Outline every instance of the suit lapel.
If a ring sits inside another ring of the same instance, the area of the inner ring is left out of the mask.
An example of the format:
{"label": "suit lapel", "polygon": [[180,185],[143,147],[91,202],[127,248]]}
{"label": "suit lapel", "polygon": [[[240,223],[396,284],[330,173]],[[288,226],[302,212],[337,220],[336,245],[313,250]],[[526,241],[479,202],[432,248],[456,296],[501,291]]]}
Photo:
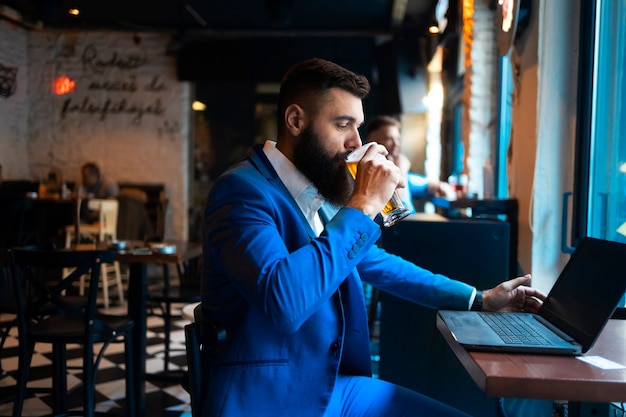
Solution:
{"label": "suit lapel", "polygon": [[289,193],[280,180],[276,172],[267,157],[263,151],[263,145],[257,144],[250,149],[248,153],[248,157],[251,162],[262,175],[268,180],[273,182],[278,180],[282,186],[285,192]]}
{"label": "suit lapel", "polygon": [[263,145],[257,143],[248,153],[248,157],[253,166],[278,190],[288,198],[292,206],[292,210],[296,212],[311,239],[317,237],[316,233],[310,226],[304,215],[293,197],[280,178],[269,160],[263,151]]}

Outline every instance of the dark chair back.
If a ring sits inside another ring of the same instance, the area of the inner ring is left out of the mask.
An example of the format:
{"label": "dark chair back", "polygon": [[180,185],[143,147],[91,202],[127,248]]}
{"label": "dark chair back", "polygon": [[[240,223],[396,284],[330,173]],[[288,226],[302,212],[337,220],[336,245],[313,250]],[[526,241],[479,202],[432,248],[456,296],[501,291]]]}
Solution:
{"label": "dark chair back", "polygon": [[[52,380],[53,414],[65,414],[67,410],[67,362],[66,345],[79,343],[83,348],[82,367],[84,416],[93,416],[95,412],[95,380],[96,370],[107,346],[120,336],[124,336],[127,372],[126,379],[126,389],[129,414],[134,410],[134,375],[132,363],[132,340],[130,333],[134,323],[124,317],[103,315],[98,312],[97,297],[102,263],[113,263],[115,254],[111,251],[93,250],[73,251],[36,247],[21,247],[10,250],[12,280],[16,303],[19,351],[16,397],[13,416],[21,415],[34,345],[38,342],[53,343],[53,376]],[[91,283],[85,296],[75,295],[82,275],[88,275]],[[97,343],[103,343],[96,355],[93,347]]]}
{"label": "dark chair back", "polygon": [[11,282],[9,266],[9,250],[0,248],[0,314],[7,313],[15,314],[15,304],[12,284]]}
{"label": "dark chair back", "polygon": [[175,316],[172,310],[172,305],[182,303],[188,304],[201,301],[201,282],[202,256],[191,259],[184,263],[177,264],[178,282],[173,282],[169,269],[169,265],[163,265],[163,273],[160,279],[162,287],[148,291],[147,302],[150,316],[160,317],[164,323],[164,371],[168,373],[169,367],[170,353],[175,350],[170,347],[172,321]]}
{"label": "dark chair back", "polygon": [[195,308],[194,312],[195,322],[185,325],[185,330],[187,361],[187,365],[188,369],[186,377],[183,381],[183,387],[190,394],[192,413],[193,417],[200,416],[202,411],[204,398],[203,388],[208,384],[208,380],[209,370],[207,366],[212,353],[216,352],[226,341],[227,337],[226,330],[219,325],[206,319],[202,311],[202,305],[200,304]]}
{"label": "dark chair back", "polygon": [[[112,263],[114,259],[113,251],[61,251],[31,246],[29,247],[15,248],[11,251],[12,257],[12,269],[14,273],[14,287],[19,327],[25,331],[32,322],[49,313],[52,309],[56,312],[80,321],[85,325],[85,340],[93,340],[93,332],[105,330],[106,326],[97,317],[97,297],[102,263]],[[85,297],[74,296],[73,292],[82,275],[90,275],[91,284]],[[66,276],[62,276],[64,269],[72,271]]]}
{"label": "dark chair back", "polygon": [[[14,295],[9,270],[9,249],[15,246],[23,245],[34,242],[35,237],[34,222],[32,221],[33,205],[32,201],[26,197],[26,192],[22,188],[22,182],[5,182],[0,185],[0,317],[0,352],[2,352],[4,345],[11,330],[16,324]],[[6,375],[0,361],[0,374],[2,378]],[[0,354],[0,358],[5,356]]]}
{"label": "dark chair back", "polygon": [[15,305],[13,288],[11,282],[9,270],[9,251],[0,247],[0,379],[7,376],[2,365],[1,359],[5,357],[2,351],[11,329],[18,323],[15,317]]}

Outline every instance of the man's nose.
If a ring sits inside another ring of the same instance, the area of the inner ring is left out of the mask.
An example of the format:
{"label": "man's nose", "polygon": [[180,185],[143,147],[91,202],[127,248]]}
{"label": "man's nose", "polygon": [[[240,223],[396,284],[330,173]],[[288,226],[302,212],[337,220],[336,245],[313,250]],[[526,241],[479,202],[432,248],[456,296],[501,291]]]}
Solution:
{"label": "man's nose", "polygon": [[346,148],[354,150],[355,149],[362,146],[362,142],[358,129],[354,129],[347,139],[346,144]]}

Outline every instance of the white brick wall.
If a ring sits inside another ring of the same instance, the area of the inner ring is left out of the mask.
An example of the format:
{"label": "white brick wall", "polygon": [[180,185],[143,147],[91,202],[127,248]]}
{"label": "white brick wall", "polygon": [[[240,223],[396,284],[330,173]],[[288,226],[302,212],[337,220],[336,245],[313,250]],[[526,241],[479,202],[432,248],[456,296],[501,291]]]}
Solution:
{"label": "white brick wall", "polygon": [[3,179],[29,178],[29,171],[27,151],[27,145],[28,87],[27,32],[19,27],[6,22],[0,22],[0,84],[3,90],[0,96],[0,164],[3,168]]}
{"label": "white brick wall", "polygon": [[466,88],[469,88],[468,106],[469,126],[463,128],[468,130],[465,160],[465,168],[469,175],[468,191],[483,196],[483,167],[487,158],[491,158],[491,151],[494,147],[497,112],[496,102],[498,81],[498,58],[495,40],[494,12],[483,2],[474,2],[473,26],[471,52],[471,68],[466,68]]}
{"label": "white brick wall", "polygon": [[[4,173],[14,170],[13,178],[39,179],[45,175],[51,163],[62,169],[65,181],[79,181],[80,167],[86,161],[97,162],[108,179],[123,182],[164,183],[169,201],[165,234],[166,238],[185,239],[189,233],[187,229],[190,98],[190,86],[177,80],[175,58],[164,53],[170,37],[162,34],[105,32],[57,32],[53,31],[27,32],[21,31],[22,47],[12,55],[21,56],[22,67],[28,74],[23,87],[28,90],[27,111],[9,113],[0,109],[0,162],[5,166]],[[52,92],[53,81],[63,74],[76,82],[76,89],[69,94],[57,95]],[[25,142],[27,168],[9,168],[7,155]],[[5,135],[3,126],[8,123],[28,126],[16,131],[15,135]],[[5,24],[0,22],[1,39],[8,30]],[[14,107],[3,101],[0,106]]]}

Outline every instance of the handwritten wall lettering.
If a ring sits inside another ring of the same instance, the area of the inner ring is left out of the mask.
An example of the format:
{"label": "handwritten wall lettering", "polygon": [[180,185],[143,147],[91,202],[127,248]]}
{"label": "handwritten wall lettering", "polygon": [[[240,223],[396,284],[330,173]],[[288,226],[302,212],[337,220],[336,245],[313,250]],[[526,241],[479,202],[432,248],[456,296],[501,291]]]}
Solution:
{"label": "handwritten wall lettering", "polygon": [[129,92],[133,93],[138,90],[138,86],[136,85],[136,81],[135,76],[131,76],[129,80],[106,81],[91,81],[88,86],[88,90],[97,91],[120,92]]}
{"label": "handwritten wall lettering", "polygon": [[95,102],[86,97],[80,102],[76,102],[69,98],[64,101],[61,110],[61,118],[63,119],[70,114],[79,114],[99,116],[99,120],[105,120],[109,115],[118,114],[133,115],[132,125],[140,125],[144,116],[149,116],[158,117],[164,114],[165,110],[159,98],[155,99],[153,103],[149,104],[143,104],[130,103],[124,98],[117,100],[107,99],[102,102]]}
{"label": "handwritten wall lettering", "polygon": [[160,92],[166,89],[168,87],[166,87],[164,82],[160,80],[158,75],[155,75],[151,81],[150,83],[145,86],[145,91],[150,92]]}
{"label": "handwritten wall lettering", "polygon": [[83,51],[81,58],[85,69],[94,73],[103,73],[105,69],[110,68],[125,70],[137,69],[147,63],[147,57],[135,54],[127,54],[123,56],[114,51],[109,58],[99,58],[97,50],[94,45],[88,45]]}
{"label": "handwritten wall lettering", "polygon": [[[162,104],[162,95],[168,88],[167,81],[160,76],[148,73],[142,75],[141,67],[148,64],[148,58],[143,54],[105,50],[106,56],[101,56],[95,45],[91,44],[82,49],[81,60],[86,76],[86,90],[91,91],[97,91],[112,94],[96,99],[90,97],[78,98],[67,98],[62,104],[60,110],[60,119],[66,119],[72,115],[94,117],[96,121],[104,121],[111,116],[132,116],[131,123],[139,126],[146,117],[165,118],[167,108]],[[156,98],[149,98],[151,93],[157,93]],[[125,93],[126,97],[120,97],[119,93]]]}
{"label": "handwritten wall lettering", "polygon": [[15,92],[17,84],[17,73],[18,69],[15,67],[8,67],[0,64],[0,97],[6,98],[10,96]]}
{"label": "handwritten wall lettering", "polygon": [[[91,81],[88,86],[88,90],[97,91],[120,92],[129,92],[133,93],[138,91],[136,78],[133,74],[128,80],[104,81]],[[167,89],[167,87],[164,82],[160,80],[159,76],[155,75],[150,82],[145,85],[143,89],[146,92],[161,92]]]}

